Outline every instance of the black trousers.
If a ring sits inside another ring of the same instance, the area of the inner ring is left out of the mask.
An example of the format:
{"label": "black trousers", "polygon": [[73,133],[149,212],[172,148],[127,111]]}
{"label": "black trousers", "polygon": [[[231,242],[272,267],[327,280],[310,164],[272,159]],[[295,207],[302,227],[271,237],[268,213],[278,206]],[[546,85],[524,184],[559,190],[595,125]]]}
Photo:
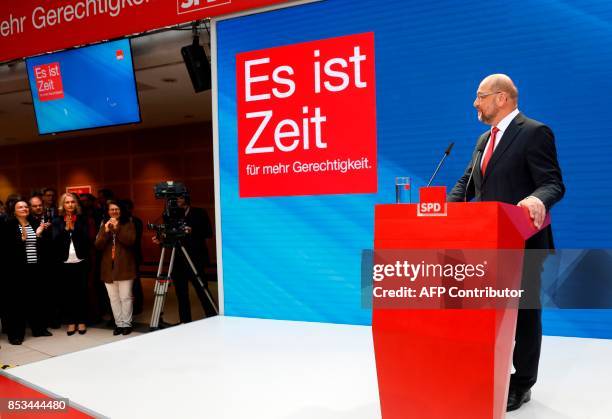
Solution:
{"label": "black trousers", "polygon": [[[191,283],[194,288],[207,317],[216,315],[215,309],[211,304],[190,267],[182,257],[177,257],[172,273],[172,277],[178,302],[179,316],[180,322],[187,323],[192,321],[188,284]],[[202,279],[207,290],[207,284],[201,273],[199,274]]]}
{"label": "black trousers", "polygon": [[88,307],[88,265],[86,261],[72,264],[67,263],[63,263],[61,268],[62,274],[60,281],[62,285],[61,289],[63,297],[62,309],[64,318],[67,324],[87,323]]}
{"label": "black trousers", "polygon": [[541,276],[544,262],[549,253],[549,250],[526,249],[524,257],[522,287],[525,291],[525,298],[521,300],[521,308],[518,312],[513,361],[515,373],[511,375],[510,388],[524,391],[530,389],[537,381],[542,339],[542,329],[540,296]]}
{"label": "black trousers", "polygon": [[533,309],[521,309],[518,313],[513,362],[515,369],[515,373],[511,375],[510,384],[511,388],[522,390],[528,390],[535,384],[537,380],[542,338],[542,333],[541,310]]}
{"label": "black trousers", "polygon": [[5,290],[6,294],[3,299],[5,307],[4,310],[3,327],[11,341],[15,339],[23,340],[25,336],[26,325],[29,324],[33,334],[37,334],[46,329],[46,322],[44,309],[45,305],[45,292],[39,264],[24,264],[18,269],[10,273],[8,277],[4,279],[6,285]]}

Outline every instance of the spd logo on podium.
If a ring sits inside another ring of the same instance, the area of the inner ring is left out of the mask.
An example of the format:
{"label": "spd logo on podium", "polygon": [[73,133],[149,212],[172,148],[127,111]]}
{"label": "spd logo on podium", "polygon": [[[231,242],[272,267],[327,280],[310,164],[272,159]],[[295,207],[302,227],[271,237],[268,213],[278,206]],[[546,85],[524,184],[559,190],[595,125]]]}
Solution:
{"label": "spd logo on podium", "polygon": [[417,206],[417,216],[447,216],[446,186],[435,186],[433,187],[423,187],[419,189],[419,202]]}

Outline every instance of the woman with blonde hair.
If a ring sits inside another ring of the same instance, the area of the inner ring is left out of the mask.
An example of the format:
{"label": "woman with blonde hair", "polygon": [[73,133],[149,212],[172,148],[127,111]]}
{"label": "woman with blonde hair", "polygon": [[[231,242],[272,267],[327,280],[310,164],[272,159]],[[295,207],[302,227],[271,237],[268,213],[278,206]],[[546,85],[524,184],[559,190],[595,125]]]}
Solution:
{"label": "woman with blonde hair", "polygon": [[74,335],[77,330],[79,334],[85,334],[87,330],[86,323],[87,312],[88,292],[87,284],[89,264],[89,252],[91,245],[88,233],[87,221],[82,217],[78,197],[72,193],[64,193],[59,199],[59,216],[53,220],[52,236],[56,255],[56,260],[60,266],[60,286],[64,300],[62,304],[65,318],[68,324],[67,331],[68,336]]}
{"label": "woman with blonde hair", "polygon": [[107,213],[98,233],[95,242],[96,248],[102,252],[100,271],[108,293],[115,324],[113,335],[129,335],[132,330],[132,320],[133,304],[132,287],[137,274],[135,247],[136,233],[135,225],[130,219],[126,210],[118,202],[110,200],[106,205]]}

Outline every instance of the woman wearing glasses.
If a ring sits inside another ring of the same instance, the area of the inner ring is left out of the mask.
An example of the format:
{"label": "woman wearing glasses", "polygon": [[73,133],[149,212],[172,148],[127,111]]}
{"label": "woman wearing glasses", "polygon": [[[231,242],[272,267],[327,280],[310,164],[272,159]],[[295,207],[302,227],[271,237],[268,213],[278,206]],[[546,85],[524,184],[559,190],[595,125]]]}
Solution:
{"label": "woman wearing glasses", "polygon": [[102,252],[100,271],[108,293],[115,322],[115,328],[112,335],[129,335],[132,330],[133,299],[132,292],[133,283],[137,273],[135,246],[136,236],[135,224],[130,220],[129,215],[125,208],[116,201],[107,201],[107,217],[101,226],[96,238],[95,246]]}

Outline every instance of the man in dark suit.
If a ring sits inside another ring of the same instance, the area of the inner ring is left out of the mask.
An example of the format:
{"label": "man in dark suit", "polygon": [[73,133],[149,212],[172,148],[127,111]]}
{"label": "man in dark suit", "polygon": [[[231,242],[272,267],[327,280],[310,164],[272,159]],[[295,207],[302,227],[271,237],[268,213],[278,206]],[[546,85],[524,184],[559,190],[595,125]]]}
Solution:
{"label": "man in dark suit", "polygon": [[[549,209],[563,197],[565,190],[557,157],[553,133],[549,127],[522,114],[518,109],[518,91],[511,78],[502,74],[495,74],[487,77],[480,83],[474,103],[480,121],[492,127],[480,136],[468,167],[449,195],[449,201],[496,201],[514,204],[527,208],[535,226],[540,228]],[[532,308],[519,310],[513,358],[515,373],[511,376],[507,410],[516,410],[531,399],[531,387],[536,383],[542,337],[541,310]],[[523,288],[537,291],[530,294],[539,300],[540,275],[546,252],[526,251],[523,272]],[[526,242],[526,249],[554,249],[551,226],[547,226]]]}

